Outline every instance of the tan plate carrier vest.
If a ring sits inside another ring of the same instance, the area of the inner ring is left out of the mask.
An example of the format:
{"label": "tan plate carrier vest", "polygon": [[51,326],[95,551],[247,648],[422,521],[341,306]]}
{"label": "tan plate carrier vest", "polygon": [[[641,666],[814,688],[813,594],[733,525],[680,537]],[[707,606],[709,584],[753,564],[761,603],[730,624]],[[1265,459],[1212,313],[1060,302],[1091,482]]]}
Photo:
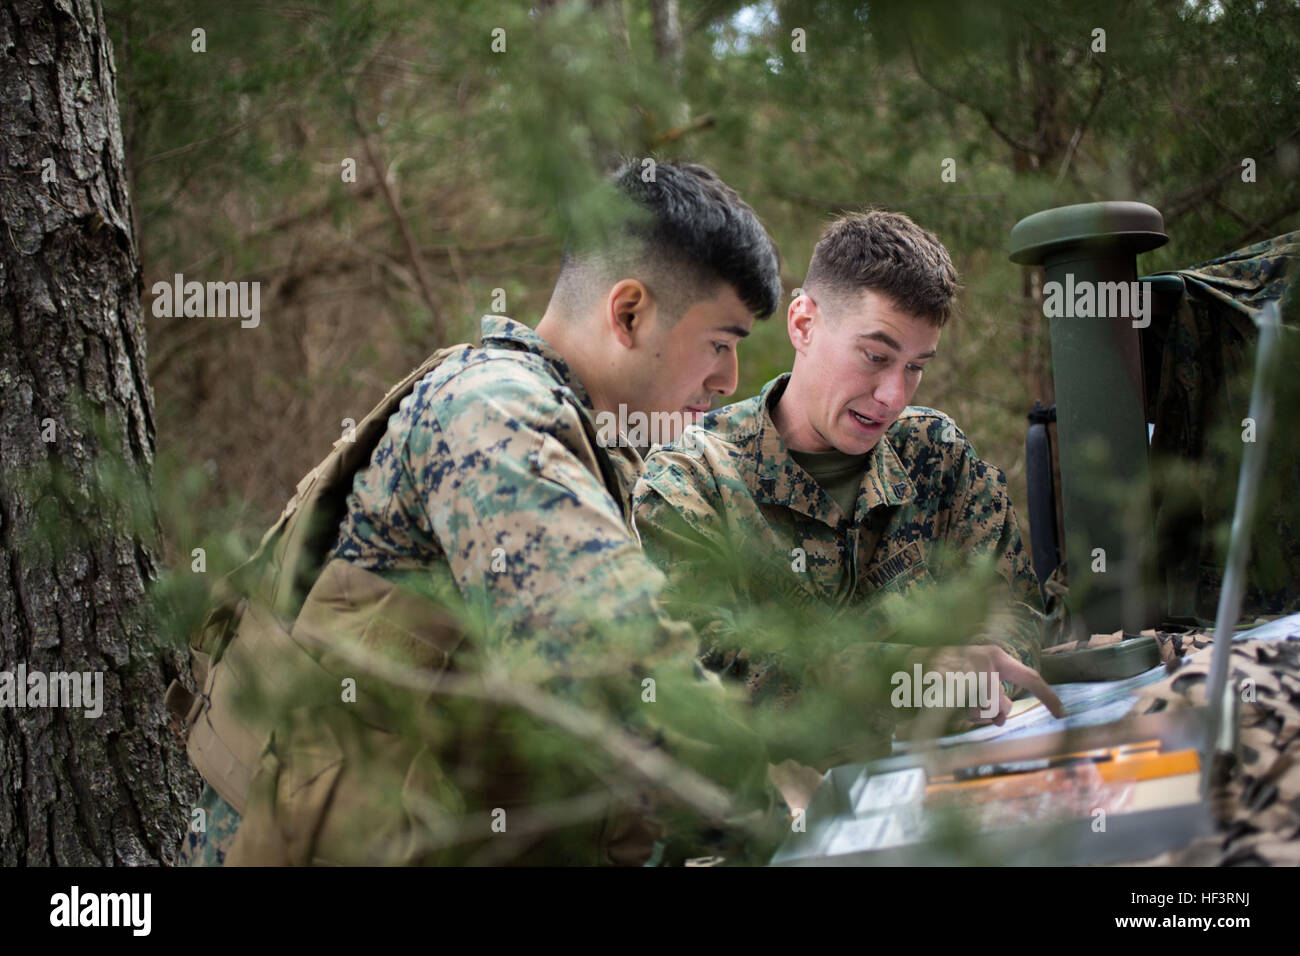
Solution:
{"label": "tan plate carrier vest", "polygon": [[286,652],[312,659],[316,657],[290,637],[306,596],[321,570],[322,559],[334,543],[356,472],[367,465],[392,416],[420,379],[469,345],[459,344],[436,352],[394,387],[355,427],[354,441],[339,439],[330,454],[300,481],[295,494],[250,559],[218,582],[213,591],[213,604],[190,642],[191,668],[197,695],[177,679],[170,682],[164,704],[184,723],[188,754],[206,782],[241,815],[245,812],[251,782],[272,727],[242,714],[234,703],[241,690],[284,663]]}

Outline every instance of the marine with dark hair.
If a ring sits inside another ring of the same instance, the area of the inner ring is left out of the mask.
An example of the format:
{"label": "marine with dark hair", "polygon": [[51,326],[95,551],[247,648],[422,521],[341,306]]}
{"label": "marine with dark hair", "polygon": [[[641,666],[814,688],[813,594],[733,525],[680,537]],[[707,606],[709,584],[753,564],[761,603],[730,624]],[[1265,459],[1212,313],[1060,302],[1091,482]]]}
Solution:
{"label": "marine with dark hair", "polygon": [[[627,662],[626,694],[639,702],[642,675],[653,666],[692,669],[696,640],[689,627],[666,617],[656,600],[665,578],[643,555],[632,521],[631,494],[642,464],[635,449],[598,442],[593,417],[618,410],[697,417],[737,386],[736,347],[756,318],[772,313],[780,297],[777,251],[753,211],[711,171],[699,165],[659,163],[650,182],[630,163],[611,178],[626,211],[604,245],[570,249],[549,305],[535,330],[504,316],[483,317],[481,345],[460,347],[410,387],[354,483],[332,547],[293,624],[292,639],[327,651],[316,655],[324,667],[341,641],[379,650],[441,646],[430,616],[403,591],[404,582],[441,577],[486,618],[481,645],[502,649],[533,674],[564,674],[592,649],[614,661],[629,656],[628,648],[602,646],[610,633],[636,631],[658,656]],[[384,818],[370,794],[346,800],[335,763],[321,756],[335,745],[318,736],[300,745],[293,735],[274,738],[238,807],[207,790],[208,834],[191,834],[186,854],[205,863],[266,863],[428,863],[472,859],[463,840],[450,850],[420,851],[420,819],[467,820],[488,840],[493,808],[527,810],[528,788],[487,779],[461,803],[436,804],[456,777],[454,760],[399,747],[390,770],[403,794],[415,779],[444,782],[416,797],[435,809]],[[570,843],[552,852],[537,833],[518,836],[531,862],[642,862],[651,850],[653,827],[629,825],[625,812],[609,818],[581,853]],[[425,655],[424,668],[458,670],[471,650],[454,644],[455,651]],[[464,758],[480,755],[485,742],[453,735],[441,743]],[[516,839],[509,830],[494,846]]]}
{"label": "marine with dark hair", "polygon": [[663,163],[649,169],[630,161],[608,180],[620,205],[615,232],[596,242],[574,238],[566,249],[553,295],[567,312],[580,312],[588,306],[590,298],[624,275],[636,275],[644,282],[670,317],[680,318],[692,304],[719,291],[721,285],[729,285],[752,314],[763,319],[774,313],[781,296],[776,250],[759,220],[734,190],[703,165]]}
{"label": "marine with dark hair", "polygon": [[[1037,585],[1022,544],[1003,472],[980,459],[953,420],[940,411],[908,404],[936,352],[942,328],[952,315],[959,280],[947,252],[935,236],[898,213],[875,211],[843,217],[830,225],[816,246],[804,285],[789,307],[786,327],[795,352],[793,370],[769,382],[757,396],[710,413],[683,440],[651,452],[636,494],[636,519],[647,551],[676,584],[698,576],[703,566],[727,566],[727,555],[741,551],[755,563],[740,586],[757,595],[781,594],[847,608],[864,608],[890,593],[914,600],[958,565],[985,558],[995,564],[1004,589],[994,613],[969,645],[958,634],[942,658],[952,670],[996,673],[1004,686],[996,722],[1005,721],[1012,684],[1033,690],[1056,712],[1060,704],[1037,673],[1040,617]],[[800,678],[783,668],[780,654],[758,657],[745,647],[723,642],[704,649],[705,664],[746,681],[754,699],[790,700],[798,693]],[[862,659],[896,660],[901,648],[883,643],[864,626]]]}

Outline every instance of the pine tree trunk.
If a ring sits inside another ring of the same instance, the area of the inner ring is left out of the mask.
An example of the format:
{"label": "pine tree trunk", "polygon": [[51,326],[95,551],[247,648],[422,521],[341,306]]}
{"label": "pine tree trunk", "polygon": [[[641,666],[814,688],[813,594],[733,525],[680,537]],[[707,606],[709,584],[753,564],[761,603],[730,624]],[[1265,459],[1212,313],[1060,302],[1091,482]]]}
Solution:
{"label": "pine tree trunk", "polygon": [[[177,655],[157,649],[145,601],[145,586],[156,576],[157,526],[149,504],[134,506],[135,523],[127,522],[126,488],[148,489],[154,454],[153,401],[146,374],[139,266],[127,189],[112,57],[100,7],[91,0],[0,0],[0,672],[11,673],[8,701],[0,688],[0,865],[133,865],[171,861],[198,783],[160,703],[165,686],[178,667]],[[102,672],[101,716],[65,706],[19,706],[12,696],[19,666],[31,673]]]}

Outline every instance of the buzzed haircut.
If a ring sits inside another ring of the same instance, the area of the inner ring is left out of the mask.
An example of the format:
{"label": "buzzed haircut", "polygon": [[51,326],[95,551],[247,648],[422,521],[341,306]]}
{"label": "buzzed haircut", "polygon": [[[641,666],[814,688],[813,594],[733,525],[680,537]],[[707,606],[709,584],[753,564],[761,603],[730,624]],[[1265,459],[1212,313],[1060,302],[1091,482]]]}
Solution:
{"label": "buzzed haircut", "polygon": [[588,306],[592,297],[623,277],[642,280],[670,322],[676,322],[694,304],[719,294],[723,283],[730,285],[747,308],[759,319],[773,314],[782,296],[778,250],[751,207],[709,168],[693,163],[659,162],[653,165],[653,176],[645,175],[649,168],[641,161],[627,161],[608,181],[620,194],[637,204],[600,246],[566,247],[553,297],[574,313]]}
{"label": "buzzed haircut", "polygon": [[945,248],[935,235],[920,227],[904,214],[879,210],[841,216],[826,229],[815,248],[804,285],[815,300],[827,305],[832,312],[838,312],[864,290],[871,290],[890,299],[897,309],[942,328],[953,314],[960,280]]}

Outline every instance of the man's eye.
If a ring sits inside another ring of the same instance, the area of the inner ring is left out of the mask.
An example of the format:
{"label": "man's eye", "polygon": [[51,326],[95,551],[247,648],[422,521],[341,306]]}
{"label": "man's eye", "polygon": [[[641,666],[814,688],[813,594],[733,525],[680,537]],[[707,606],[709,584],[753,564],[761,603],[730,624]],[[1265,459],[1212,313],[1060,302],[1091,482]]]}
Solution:
{"label": "man's eye", "polygon": [[726,343],[716,342],[712,343],[715,350],[715,355],[730,350],[730,345]]}
{"label": "man's eye", "polygon": [[877,364],[885,362],[886,358],[885,356],[872,353],[866,353],[870,361]]}
{"label": "man's eye", "polygon": [[907,367],[907,371],[919,374],[925,369],[921,366],[915,365],[910,363]]}

